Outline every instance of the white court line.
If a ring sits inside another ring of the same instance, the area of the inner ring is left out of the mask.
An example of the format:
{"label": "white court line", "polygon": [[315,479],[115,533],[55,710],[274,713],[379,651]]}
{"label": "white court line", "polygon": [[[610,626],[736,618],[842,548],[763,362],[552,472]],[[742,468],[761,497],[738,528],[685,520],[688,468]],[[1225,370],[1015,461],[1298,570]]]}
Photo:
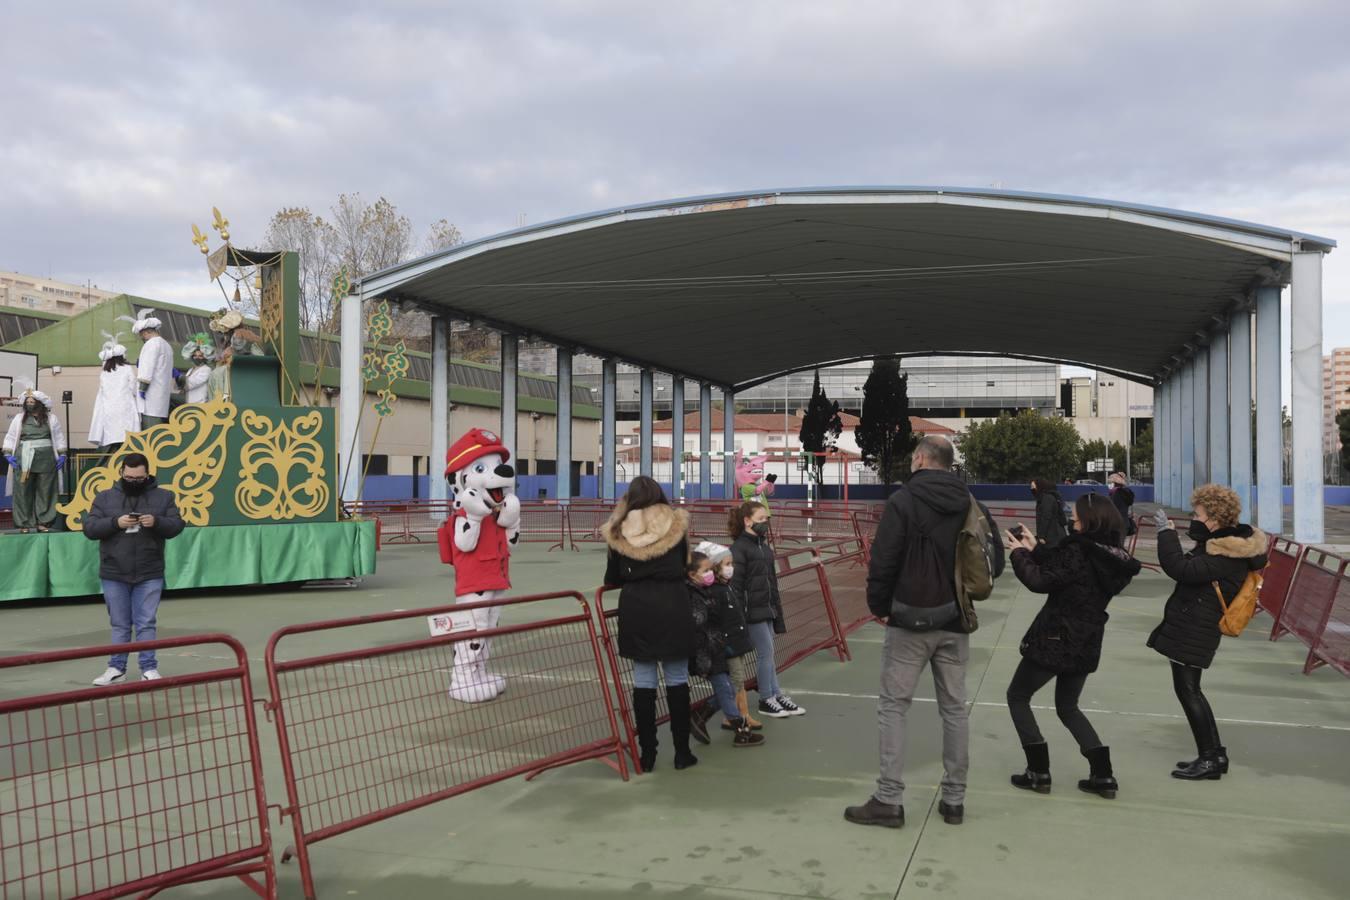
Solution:
{"label": "white court line", "polygon": [[[1342,726],[1216,717],[1216,721],[1228,724],[1254,725],[1350,732],[1350,726]],[[1082,712],[1087,713],[1181,720],[1185,715],[1148,712],[1140,712],[1094,708],[1083,708]],[[873,694],[865,694],[804,690],[795,688],[787,692],[791,695],[814,696],[867,700],[878,700],[880,696]],[[967,706],[1006,708],[1006,704],[988,701],[967,701]],[[912,702],[937,703],[935,698],[915,697]],[[1031,705],[1034,710],[1053,711],[1056,707],[1043,705]]]}

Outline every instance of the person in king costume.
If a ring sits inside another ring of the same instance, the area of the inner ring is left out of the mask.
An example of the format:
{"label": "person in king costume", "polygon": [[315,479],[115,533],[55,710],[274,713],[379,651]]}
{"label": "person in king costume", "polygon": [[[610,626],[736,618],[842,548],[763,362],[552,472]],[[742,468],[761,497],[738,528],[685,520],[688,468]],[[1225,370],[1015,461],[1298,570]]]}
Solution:
{"label": "person in king costume", "polygon": [[259,344],[261,337],[243,326],[243,316],[235,310],[221,309],[211,317],[209,329],[224,336],[226,345],[220,357],[220,364],[211,371],[208,380],[208,400],[230,400],[232,390],[231,377],[231,366],[234,356],[239,354],[262,355],[263,351]]}
{"label": "person in king costume", "polygon": [[[514,469],[507,463],[511,454],[494,432],[472,428],[448,450],[445,477],[452,478],[455,497],[451,516],[444,525],[441,538],[443,560],[447,555],[455,570],[455,603],[473,603],[492,600],[511,587],[509,576],[510,550],[519,540],[521,508],[515,492]],[[482,702],[494,699],[505,690],[505,678],[488,672],[491,639],[474,639],[456,642],[448,696],[463,702]],[[500,615],[500,606],[471,610],[475,631],[496,628]]]}
{"label": "person in king costume", "polygon": [[[49,531],[58,516],[55,506],[58,490],[58,474],[65,463],[67,446],[59,418],[55,415],[51,398],[28,383],[22,395],[24,412],[14,417],[3,441],[3,452],[9,464],[8,490],[13,496],[13,517],[15,526],[23,533]],[[22,383],[27,379],[17,378]]]}

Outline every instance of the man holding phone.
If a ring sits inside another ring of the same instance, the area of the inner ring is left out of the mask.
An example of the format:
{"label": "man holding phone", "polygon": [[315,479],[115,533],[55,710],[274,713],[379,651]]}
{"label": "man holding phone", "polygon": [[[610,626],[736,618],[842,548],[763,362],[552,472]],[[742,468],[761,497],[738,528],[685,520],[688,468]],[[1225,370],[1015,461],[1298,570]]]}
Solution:
{"label": "man holding phone", "polygon": [[[181,533],[185,526],[171,492],[159,487],[148,471],[148,459],[141,453],[129,453],[122,459],[121,480],[111,488],[98,494],[85,518],[83,530],[87,538],[100,541],[100,578],[112,628],[112,644],[122,644],[137,640],[155,640],[157,629],[157,610],[165,584],[164,542]],[[106,671],[92,682],[99,687],[109,685],[124,679],[128,662],[127,654],[113,654]],[[160,679],[154,651],[140,652],[138,662],[142,680]]]}

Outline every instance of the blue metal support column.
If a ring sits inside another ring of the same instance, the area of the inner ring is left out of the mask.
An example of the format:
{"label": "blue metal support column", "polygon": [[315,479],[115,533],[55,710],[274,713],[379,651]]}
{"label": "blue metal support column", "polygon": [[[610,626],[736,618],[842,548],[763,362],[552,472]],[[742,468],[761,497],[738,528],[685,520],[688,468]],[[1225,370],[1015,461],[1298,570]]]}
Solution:
{"label": "blue metal support column", "polygon": [[1176,498],[1176,507],[1185,507],[1195,486],[1196,433],[1195,406],[1195,393],[1196,370],[1195,361],[1193,357],[1186,359],[1183,367],[1180,388],[1180,455],[1178,468],[1180,473],[1180,491]]}
{"label": "blue metal support column", "polygon": [[1243,521],[1253,521],[1252,473],[1253,449],[1251,414],[1252,397],[1251,384],[1252,362],[1251,333],[1251,312],[1244,306],[1232,313],[1230,321],[1229,349],[1230,445],[1230,484],[1241,500],[1243,508]]}
{"label": "blue metal support column", "polygon": [[519,338],[514,334],[502,333],[501,338],[500,368],[501,372],[501,399],[500,436],[503,444],[515,458],[520,459],[517,444]]}
{"label": "blue metal support column", "polygon": [[428,475],[428,497],[434,501],[445,501],[448,495],[447,486],[443,473],[448,447],[449,415],[449,350],[450,322],[442,316],[433,316],[430,321],[432,332],[432,374],[430,388],[431,427]]}
{"label": "blue metal support column", "polygon": [[1283,528],[1283,445],[1281,404],[1282,400],[1280,287],[1260,287],[1256,293],[1256,490],[1258,527],[1269,534],[1280,534]]}
{"label": "blue metal support column", "polygon": [[700,434],[699,438],[700,460],[700,499],[706,500],[711,499],[712,469],[712,404],[711,385],[703,381],[700,385],[699,407],[700,411]]}
{"label": "blue metal support column", "polygon": [[617,360],[608,357],[602,361],[602,406],[600,499],[611,500],[616,499],[616,479]]}
{"label": "blue metal support column", "polygon": [[569,501],[573,494],[572,473],[572,425],[573,355],[571,349],[558,347],[556,351],[557,382],[556,421],[556,482],[555,499]]}
{"label": "blue metal support column", "polygon": [[640,450],[639,474],[650,477],[653,473],[652,437],[653,431],[653,370],[644,367],[640,373],[640,415],[639,428]]}
{"label": "blue metal support column", "polygon": [[1211,337],[1208,362],[1209,376],[1209,461],[1208,466],[1209,480],[1215,483],[1226,485],[1230,484],[1229,411],[1229,337],[1226,329],[1214,331]]}
{"label": "blue metal support column", "polygon": [[1166,505],[1165,469],[1166,465],[1166,441],[1170,424],[1167,418],[1168,391],[1169,383],[1165,381],[1154,386],[1153,453],[1152,467],[1154,490],[1154,502]]}
{"label": "blue metal support column", "polygon": [[673,373],[671,391],[672,416],[671,471],[672,494],[675,501],[684,501],[683,459],[684,447],[684,397],[685,381],[682,375]]}
{"label": "blue metal support column", "polygon": [[734,499],[738,496],[735,481],[735,462],[734,458],[735,444],[735,411],[734,392],[724,386],[722,393],[724,410],[723,423],[724,496],[728,499]]}
{"label": "blue metal support column", "polygon": [[1291,272],[1291,409],[1292,429],[1291,480],[1293,487],[1294,540],[1305,545],[1322,543],[1325,538],[1325,510],[1322,432],[1323,403],[1322,356],[1322,251],[1295,250]]}
{"label": "blue metal support column", "polygon": [[1209,355],[1207,346],[1198,346],[1192,358],[1194,400],[1192,409],[1194,422],[1193,451],[1193,482],[1196,487],[1210,482],[1208,441],[1209,435]]}
{"label": "blue metal support column", "polygon": [[1169,411],[1171,426],[1171,436],[1169,442],[1169,494],[1171,506],[1178,508],[1184,505],[1187,499],[1183,494],[1182,452],[1185,431],[1182,418],[1183,406],[1182,398],[1184,389],[1184,366],[1170,376],[1172,396]]}

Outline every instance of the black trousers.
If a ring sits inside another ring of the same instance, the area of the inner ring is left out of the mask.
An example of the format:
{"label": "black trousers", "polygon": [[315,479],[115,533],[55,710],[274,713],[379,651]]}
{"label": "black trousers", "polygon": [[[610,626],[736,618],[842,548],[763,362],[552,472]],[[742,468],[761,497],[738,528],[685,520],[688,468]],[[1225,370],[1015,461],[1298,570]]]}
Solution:
{"label": "black trousers", "polygon": [[1085,753],[1103,745],[1093,726],[1079,708],[1078,703],[1087,678],[1086,674],[1057,674],[1042,667],[1023,657],[1007,690],[1007,703],[1022,746],[1046,742],[1037,725],[1031,705],[1032,696],[1051,680],[1055,680],[1055,702],[1057,715],[1073,736],[1081,751]]}
{"label": "black trousers", "polygon": [[1214,714],[1201,688],[1201,677],[1203,670],[1197,667],[1185,665],[1171,661],[1174,689],[1191,729],[1199,754],[1203,756],[1215,753],[1221,745]]}

